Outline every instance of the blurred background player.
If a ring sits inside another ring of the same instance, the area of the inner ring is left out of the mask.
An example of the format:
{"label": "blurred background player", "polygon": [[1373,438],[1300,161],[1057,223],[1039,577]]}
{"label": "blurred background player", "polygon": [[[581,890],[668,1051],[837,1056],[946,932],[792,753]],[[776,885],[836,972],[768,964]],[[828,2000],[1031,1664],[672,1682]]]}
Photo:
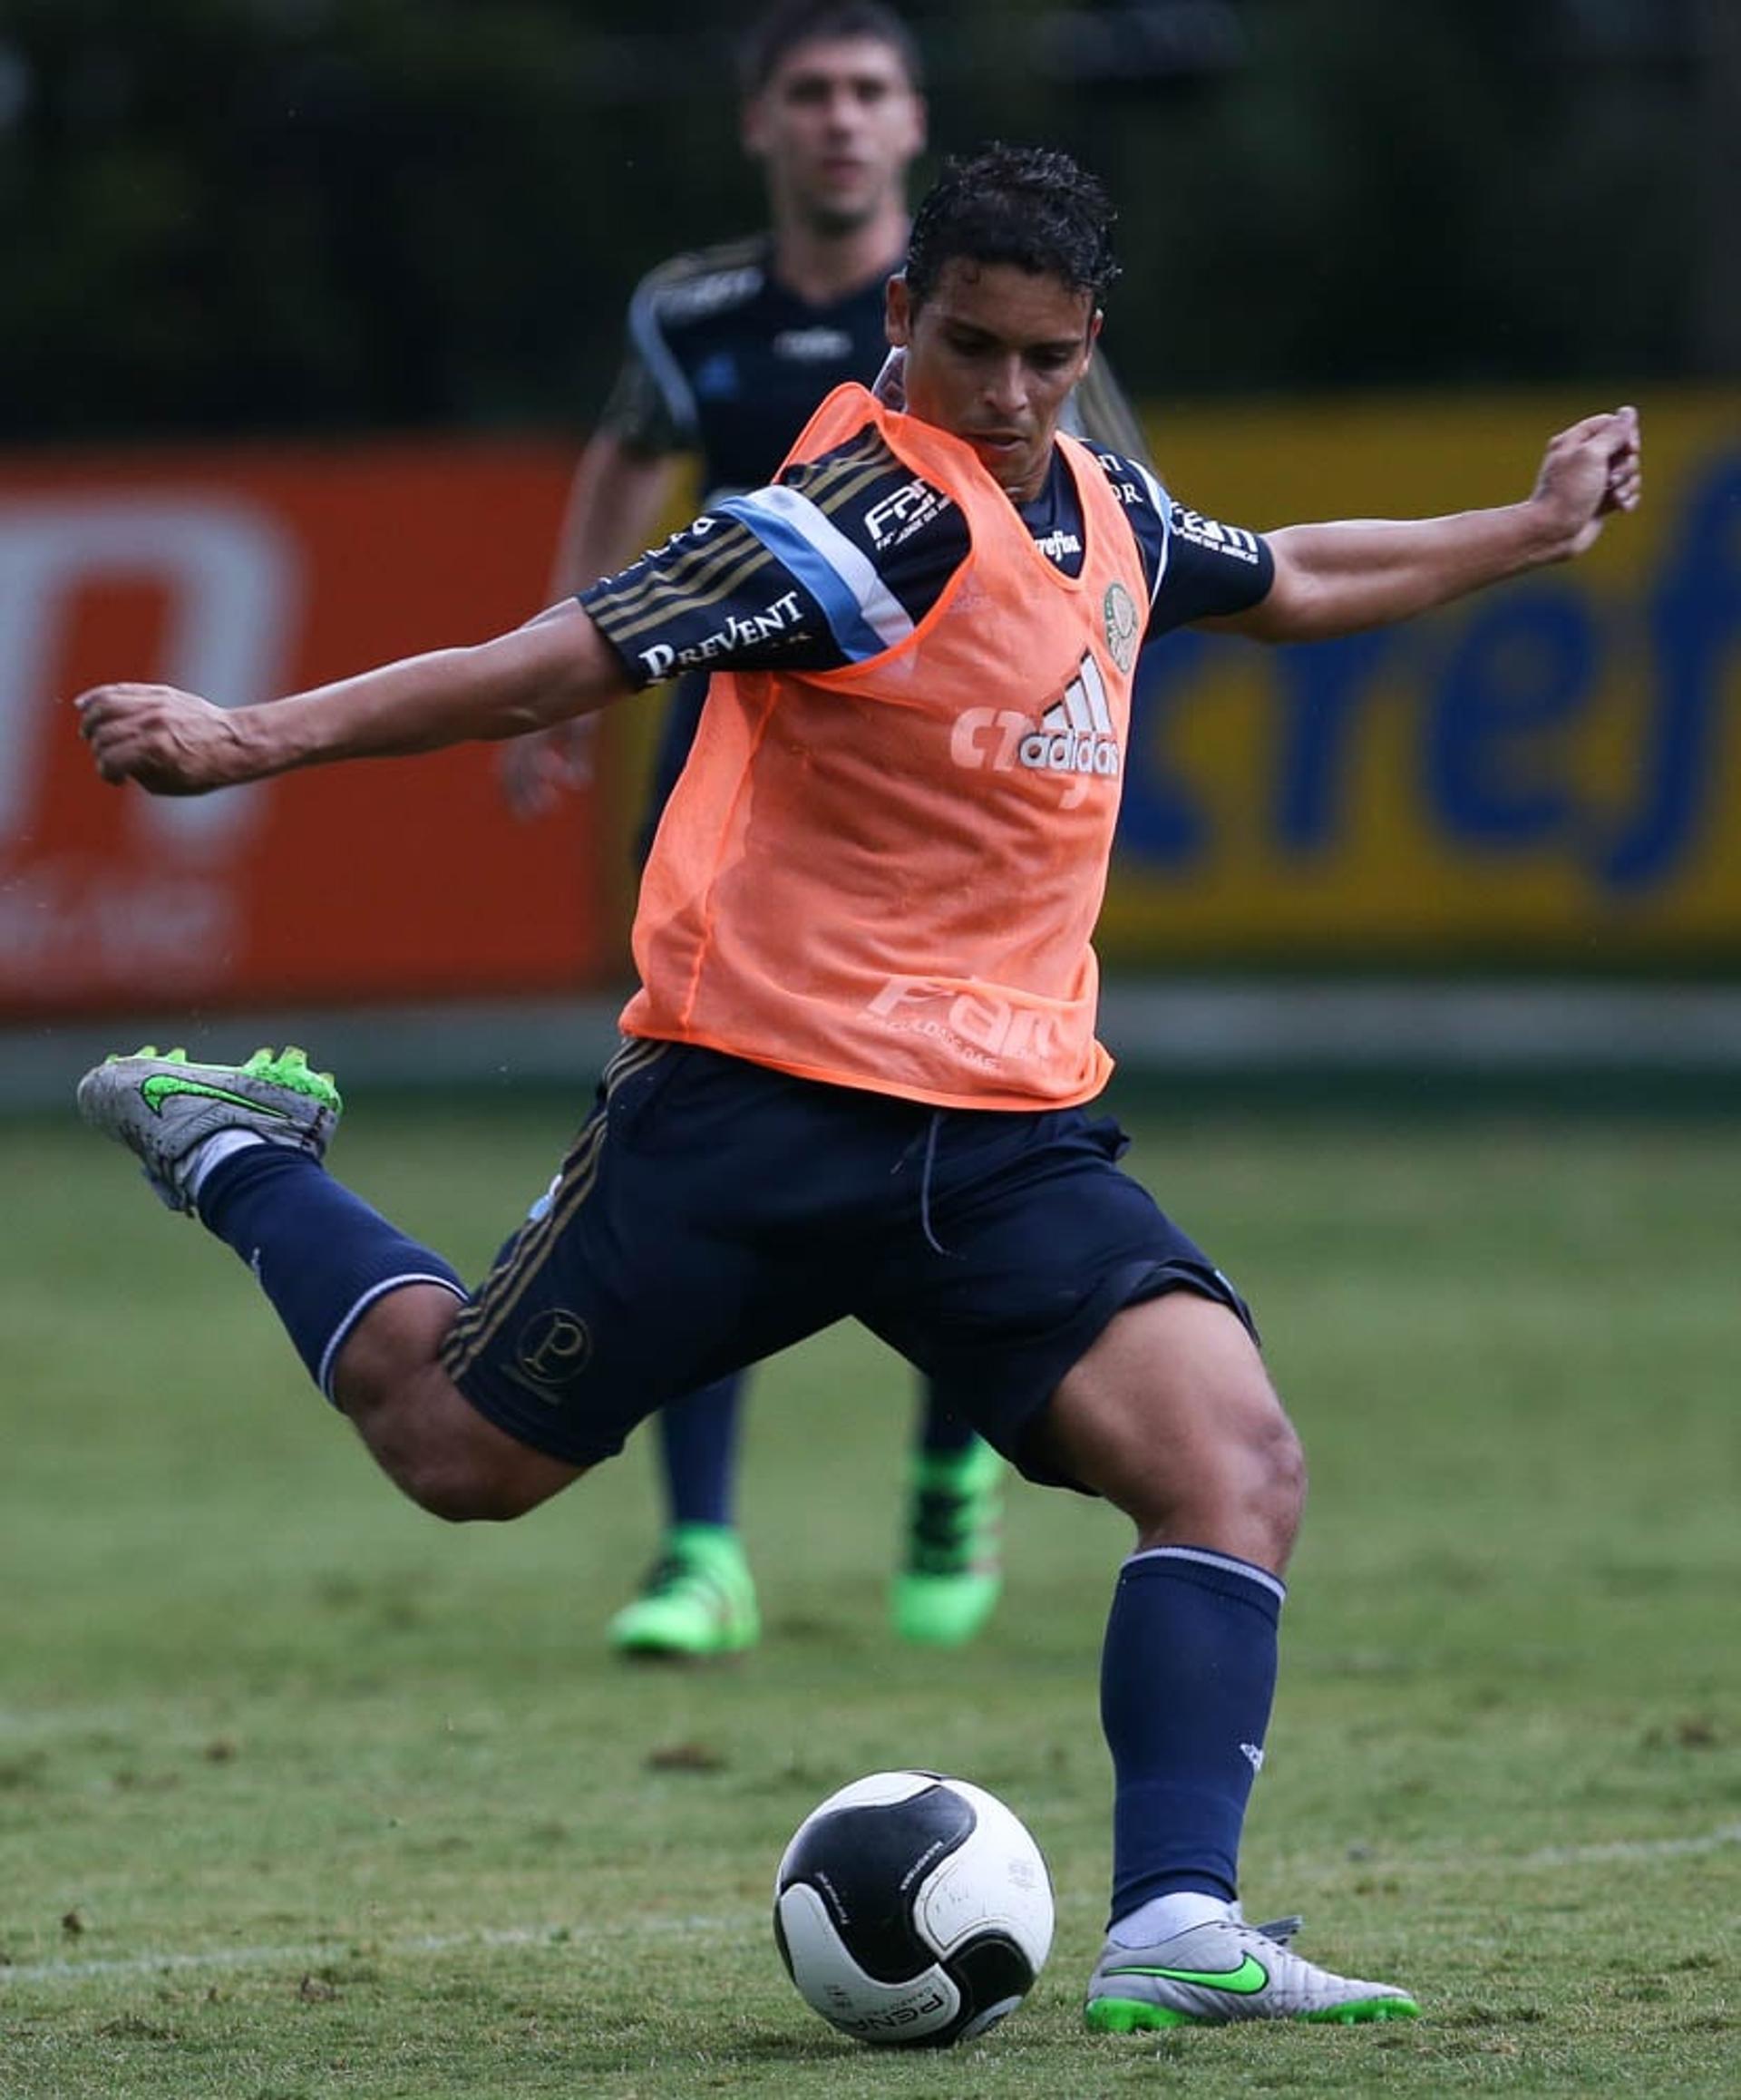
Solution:
{"label": "blurred background player", "polygon": [[[905,178],[927,141],[920,53],[906,23],[877,0],[788,0],[762,15],[744,39],[740,58],[742,145],[764,172],[770,226],[751,238],[676,257],[648,273],[630,299],[626,361],[575,474],[552,577],[552,598],[570,595],[623,567],[650,541],[674,497],[680,458],[698,460],[703,507],[766,483],[820,400],[842,381],[871,382],[887,357],[884,285],[903,263],[909,229]],[[700,1658],[744,1650],[760,1632],[756,1591],[734,1519],[743,1375],[737,1374],[665,1409],[658,1419],[666,1531],[640,1591],[609,1623],[610,1644],[624,1654]],[[999,1526],[1004,1465],[989,1446],[927,1388],[911,1453],[902,1552],[890,1599],[895,1629],[911,1642],[951,1646],[972,1638],[992,1613],[1002,1585]],[[589,718],[511,746],[505,763],[510,794],[529,809],[589,766]],[[708,675],[692,671],[675,685],[664,721],[638,850],[643,858],[695,734]],[[1144,456],[1137,422],[1098,358],[1066,423],[1128,456]]]}

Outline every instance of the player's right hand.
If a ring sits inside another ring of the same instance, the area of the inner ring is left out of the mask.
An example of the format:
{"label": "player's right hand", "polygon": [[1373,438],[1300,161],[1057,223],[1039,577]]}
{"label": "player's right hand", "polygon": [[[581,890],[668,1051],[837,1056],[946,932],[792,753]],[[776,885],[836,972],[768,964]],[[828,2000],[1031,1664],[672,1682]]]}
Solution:
{"label": "player's right hand", "polygon": [[571,718],[511,740],[502,747],[499,759],[499,779],[504,800],[514,815],[526,822],[548,812],[565,794],[589,785],[594,776],[598,717],[595,714]]}
{"label": "player's right hand", "polygon": [[112,784],[131,781],[158,795],[188,795],[204,792],[246,775],[236,769],[238,738],[234,723],[226,711],[192,694],[162,685],[113,684],[92,688],[74,699],[81,734],[89,744],[100,776]]}

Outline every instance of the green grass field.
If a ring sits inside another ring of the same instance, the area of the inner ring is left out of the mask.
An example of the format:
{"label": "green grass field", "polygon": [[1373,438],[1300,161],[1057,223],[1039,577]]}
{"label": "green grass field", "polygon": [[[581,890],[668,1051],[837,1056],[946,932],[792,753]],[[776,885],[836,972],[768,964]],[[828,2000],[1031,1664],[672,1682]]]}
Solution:
{"label": "green grass field", "polygon": [[[1123,1528],[1102,1507],[1017,1485],[1006,1603],[979,1645],[949,1657],[900,1649],[883,1630],[909,1400],[906,1371],[855,1331],[834,1332],[767,1370],[751,1411],[744,1512],[770,1626],[744,1663],[702,1674],[625,1669],[604,1654],[599,1629],[647,1554],[656,1501],[643,1449],[514,1527],[451,1530],[400,1503],[316,1398],[235,1259],[150,1201],[119,1156],[73,1123],[0,1125],[7,1255],[0,1287],[0,2093],[9,2100],[489,2100],[497,2095],[875,2095],[1072,2100],[1084,2095],[1722,2095],[1741,2092],[1735,1962],[1741,1887],[1741,1535],[1736,1403],[1741,1123],[1511,1116],[1377,1121],[1297,1111],[1244,1120],[1208,1108],[1134,1123],[1136,1168],[1250,1295],[1314,1464],[1313,1498],[1286,1618],[1282,1690],[1245,1850],[1248,1908],[1307,1913],[1307,1952],[1413,1988],[1427,2017],[1392,2028],[1197,2031],[1153,2042],[1084,2036],[1077,2001],[1103,1927],[1110,1781],[1094,1716],[1098,1635]],[[833,2035],[791,1992],[767,1926],[772,1868],[793,1825],[823,1792],[869,1768],[914,1763],[958,1771],[1005,1794],[1047,1851],[1059,1898],[1055,1957],[1026,2008],[986,2042],[944,2056],[870,2052]],[[561,1103],[476,1116],[365,1101],[337,1142],[336,1168],[474,1273],[549,1171],[567,1133]]]}

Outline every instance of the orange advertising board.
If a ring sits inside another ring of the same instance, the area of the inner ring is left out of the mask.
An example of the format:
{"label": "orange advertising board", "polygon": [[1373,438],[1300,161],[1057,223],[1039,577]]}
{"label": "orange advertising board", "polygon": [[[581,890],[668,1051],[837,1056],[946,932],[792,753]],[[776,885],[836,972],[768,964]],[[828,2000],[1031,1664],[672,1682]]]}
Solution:
{"label": "orange advertising board", "polygon": [[377,443],[328,450],[240,450],[0,464],[0,1017],[145,1006],[375,1000],[563,992],[596,981],[621,960],[593,794],[581,792],[530,822],[507,812],[491,746],[335,768],[180,802],[99,784],[73,728],[70,697],[91,684],[120,678],[175,683],[229,705],[284,694],[418,649],[478,641],[540,608],[572,456],[558,446]]}

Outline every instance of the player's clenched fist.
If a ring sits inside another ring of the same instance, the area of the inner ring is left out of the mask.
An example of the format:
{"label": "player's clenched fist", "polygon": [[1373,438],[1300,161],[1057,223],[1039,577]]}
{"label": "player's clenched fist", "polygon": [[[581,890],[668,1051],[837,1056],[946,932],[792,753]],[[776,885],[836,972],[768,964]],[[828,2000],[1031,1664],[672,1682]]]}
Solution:
{"label": "player's clenched fist", "polygon": [[92,688],[75,699],[80,732],[90,745],[100,776],[116,784],[131,779],[153,793],[167,795],[195,794],[226,783],[224,759],[234,742],[234,730],[225,712],[197,695],[161,685],[116,684]]}
{"label": "player's clenched fist", "polygon": [[1563,522],[1568,554],[1581,554],[1599,536],[1603,520],[1616,510],[1629,511],[1637,508],[1641,493],[1641,444],[1638,410],[1627,405],[1613,412],[1589,416],[1550,441],[1532,497],[1536,503],[1557,512]]}

